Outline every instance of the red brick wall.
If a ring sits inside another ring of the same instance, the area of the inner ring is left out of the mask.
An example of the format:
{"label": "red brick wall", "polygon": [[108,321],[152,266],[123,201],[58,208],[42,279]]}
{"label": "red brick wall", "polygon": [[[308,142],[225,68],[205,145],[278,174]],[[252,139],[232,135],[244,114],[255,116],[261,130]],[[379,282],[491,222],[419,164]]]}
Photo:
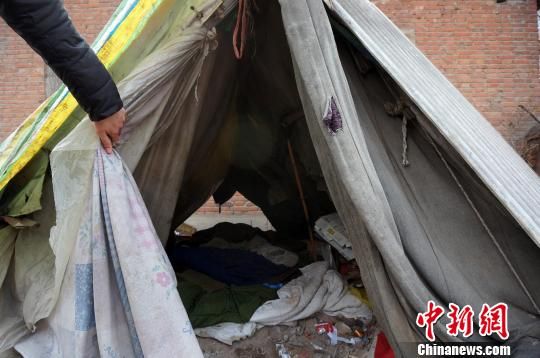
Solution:
{"label": "red brick wall", "polygon": [[[229,201],[222,205],[221,210],[221,214],[230,215],[245,215],[262,213],[260,209],[237,192],[233,196]],[[214,202],[211,197],[197,212],[199,214],[217,214],[219,211],[219,207]]]}
{"label": "red brick wall", "polygon": [[[22,39],[11,30],[1,19],[0,21],[0,141],[15,129],[28,115],[32,113],[45,98],[44,64],[40,57],[35,54]],[[93,41],[110,17],[121,0],[65,0],[65,5],[77,29],[89,43]]]}
{"label": "red brick wall", "polygon": [[517,105],[522,105],[540,115],[539,36],[536,11],[537,7],[536,0],[510,0],[497,4],[495,0],[372,0],[376,5],[408,35],[425,54],[513,145],[535,122]]}
{"label": "red brick wall", "polygon": [[44,100],[44,70],[43,61],[35,54],[26,45],[4,22],[0,20],[0,133],[0,140],[3,140],[14,128]]}

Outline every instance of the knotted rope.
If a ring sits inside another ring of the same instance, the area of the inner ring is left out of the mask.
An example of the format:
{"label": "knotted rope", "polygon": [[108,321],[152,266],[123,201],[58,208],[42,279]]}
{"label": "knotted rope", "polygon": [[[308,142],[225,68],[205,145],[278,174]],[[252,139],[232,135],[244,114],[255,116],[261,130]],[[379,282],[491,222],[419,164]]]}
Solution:
{"label": "knotted rope", "polygon": [[405,167],[409,166],[409,164],[407,152],[408,148],[407,137],[407,127],[408,119],[406,115],[404,114],[402,118],[402,165]]}
{"label": "knotted rope", "polygon": [[403,167],[409,166],[408,155],[408,144],[407,140],[408,134],[408,122],[410,114],[411,113],[407,113],[406,106],[402,100],[398,100],[397,103],[388,102],[383,105],[387,113],[391,116],[396,117],[401,115],[402,119],[402,124],[401,128],[402,134],[402,163]]}

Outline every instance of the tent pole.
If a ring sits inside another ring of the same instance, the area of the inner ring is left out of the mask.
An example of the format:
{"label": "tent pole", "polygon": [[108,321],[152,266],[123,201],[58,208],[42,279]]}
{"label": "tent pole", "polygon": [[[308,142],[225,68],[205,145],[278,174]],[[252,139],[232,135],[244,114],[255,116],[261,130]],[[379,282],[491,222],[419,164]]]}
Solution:
{"label": "tent pole", "polygon": [[305,199],[303,190],[293,151],[292,146],[289,139],[287,139],[288,150],[295,178],[296,183],[299,193],[301,201],[303,208],[305,218],[308,231],[309,240],[308,249],[313,259],[317,258],[316,257],[316,245],[312,231],[310,225],[311,222],[307,205]]}

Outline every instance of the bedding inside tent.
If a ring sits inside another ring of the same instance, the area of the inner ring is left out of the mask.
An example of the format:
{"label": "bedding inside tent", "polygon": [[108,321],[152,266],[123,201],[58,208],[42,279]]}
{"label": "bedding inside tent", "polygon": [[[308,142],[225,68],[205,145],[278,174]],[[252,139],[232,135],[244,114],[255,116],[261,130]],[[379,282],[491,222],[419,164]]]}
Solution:
{"label": "bedding inside tent", "polygon": [[[253,3],[242,60],[235,59],[231,41],[237,18],[234,1],[224,1],[219,11],[201,12],[197,22],[163,38],[118,85],[130,116],[115,155],[104,155],[88,118],[69,126],[50,154],[44,149],[3,189],[2,215],[32,219],[40,225],[15,229],[7,224],[2,228],[0,246],[0,350],[19,344],[21,350],[46,346],[67,356],[91,352],[159,356],[174,352],[192,357],[202,355],[172,279],[166,287],[155,283],[156,274],[175,276],[163,248],[172,237],[172,232],[210,197],[223,204],[237,191],[261,208],[276,230],[295,240],[307,240],[307,230],[318,217],[337,211],[345,226],[376,316],[397,354],[407,356],[407,343],[425,340],[423,331],[414,324],[418,312],[423,312],[429,299],[441,304],[469,305],[479,313],[483,304],[507,303],[511,344],[519,351],[540,341],[540,274],[538,238],[502,203],[499,194],[455,143],[475,138],[449,138],[360,39],[348,19],[319,1],[280,0]],[[503,343],[494,336],[453,337],[446,333],[444,317],[434,326],[438,340]],[[295,175],[297,168],[311,222],[306,223]],[[444,107],[437,94],[427,100]],[[499,163],[486,163],[482,170],[498,167]],[[515,164],[529,178],[526,165]]]}

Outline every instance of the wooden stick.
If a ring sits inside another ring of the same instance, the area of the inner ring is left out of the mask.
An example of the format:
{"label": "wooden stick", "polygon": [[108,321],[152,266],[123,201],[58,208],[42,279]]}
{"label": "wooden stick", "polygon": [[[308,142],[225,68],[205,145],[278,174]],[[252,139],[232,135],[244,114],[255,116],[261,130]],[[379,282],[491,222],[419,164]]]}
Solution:
{"label": "wooden stick", "polygon": [[539,123],[540,123],[540,119],[537,116],[524,106],[522,105],[518,105],[519,109],[520,108],[529,114],[532,118],[533,119]]}
{"label": "wooden stick", "polygon": [[309,250],[312,258],[316,258],[315,247],[315,242],[312,230],[310,226],[310,218],[308,208],[305,199],[303,189],[297,167],[296,162],[293,151],[292,146],[289,139],[287,140],[288,150],[289,154],[292,165],[296,183],[299,193],[301,201],[303,208],[305,218],[308,231],[308,235],[310,240]]}

